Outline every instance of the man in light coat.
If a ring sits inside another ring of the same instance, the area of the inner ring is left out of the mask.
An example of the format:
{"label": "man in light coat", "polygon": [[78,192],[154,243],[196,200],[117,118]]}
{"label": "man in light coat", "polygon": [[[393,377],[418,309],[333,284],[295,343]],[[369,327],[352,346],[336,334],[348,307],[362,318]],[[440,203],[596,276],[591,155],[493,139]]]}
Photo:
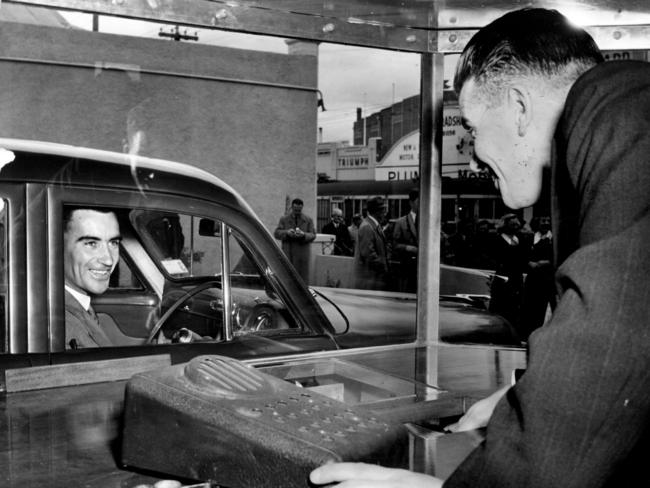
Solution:
{"label": "man in light coat", "polygon": [[292,201],[291,211],[280,218],[278,225],[274,232],[275,238],[282,241],[282,249],[304,281],[308,284],[309,278],[310,250],[310,243],[315,240],[316,234],[312,219],[302,213],[304,203],[301,199],[297,198]]}

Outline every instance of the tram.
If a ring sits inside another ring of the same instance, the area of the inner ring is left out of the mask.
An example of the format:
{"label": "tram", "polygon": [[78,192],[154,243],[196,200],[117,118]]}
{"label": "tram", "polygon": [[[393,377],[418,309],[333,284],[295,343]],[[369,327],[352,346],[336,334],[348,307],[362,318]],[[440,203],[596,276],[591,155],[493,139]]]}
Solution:
{"label": "tram", "polygon": [[[322,182],[317,184],[317,226],[319,230],[328,221],[333,208],[340,208],[348,225],[355,214],[364,215],[366,200],[374,196],[381,196],[386,199],[388,206],[388,219],[395,219],[407,214],[410,210],[408,196],[410,191],[419,188],[419,180],[413,180],[353,181]],[[451,225],[461,221],[475,221],[482,220],[497,221],[504,213],[513,212],[505,207],[491,180],[468,175],[464,178],[456,178],[442,177],[441,214],[443,224]]]}

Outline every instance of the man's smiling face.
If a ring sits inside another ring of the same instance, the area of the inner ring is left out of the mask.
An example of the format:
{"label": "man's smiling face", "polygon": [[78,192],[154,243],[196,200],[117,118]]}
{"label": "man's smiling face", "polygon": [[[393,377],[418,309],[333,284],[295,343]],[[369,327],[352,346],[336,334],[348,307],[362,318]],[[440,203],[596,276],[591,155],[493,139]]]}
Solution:
{"label": "man's smiling face", "polygon": [[64,271],[66,284],[78,291],[89,294],[100,294],[105,292],[108,287],[110,276],[119,260],[119,249],[120,235],[119,226],[115,214],[99,212],[94,210],[79,209],[74,211],[64,233]]}
{"label": "man's smiling face", "polygon": [[532,107],[526,106],[527,100],[517,98],[518,93],[514,91],[503,95],[503,99],[493,104],[488,103],[472,78],[464,84],[459,96],[459,103],[463,118],[474,139],[474,160],[471,164],[472,170],[479,170],[482,163],[488,166],[507,206],[514,209],[530,206],[538,199],[541,191],[543,167],[548,164],[550,153],[550,141],[542,141],[534,122],[530,119]]}

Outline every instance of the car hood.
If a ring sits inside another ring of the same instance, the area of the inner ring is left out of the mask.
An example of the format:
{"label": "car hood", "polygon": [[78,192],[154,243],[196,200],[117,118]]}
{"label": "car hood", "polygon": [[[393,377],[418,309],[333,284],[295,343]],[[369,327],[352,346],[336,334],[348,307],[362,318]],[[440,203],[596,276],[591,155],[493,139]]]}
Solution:
{"label": "car hood", "polygon": [[[415,341],[416,329],[417,299],[415,294],[383,291],[319,287],[311,287],[318,301],[337,332],[337,342],[344,347],[355,347],[410,342]],[[440,339],[447,342],[515,346],[522,345],[512,327],[507,320],[473,304],[471,300],[440,296]]]}

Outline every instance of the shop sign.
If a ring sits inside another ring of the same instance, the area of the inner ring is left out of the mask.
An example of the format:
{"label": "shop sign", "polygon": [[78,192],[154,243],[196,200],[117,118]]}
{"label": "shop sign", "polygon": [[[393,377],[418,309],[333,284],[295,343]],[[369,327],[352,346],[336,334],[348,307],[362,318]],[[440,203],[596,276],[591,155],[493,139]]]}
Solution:
{"label": "shop sign", "polygon": [[[473,139],[467,130],[463,127],[460,110],[456,104],[444,107],[443,115],[443,174],[457,175],[458,169],[467,169],[473,155],[474,144]],[[400,180],[417,178],[419,170],[419,131],[415,131],[399,139],[377,165],[375,171],[375,180]]]}

